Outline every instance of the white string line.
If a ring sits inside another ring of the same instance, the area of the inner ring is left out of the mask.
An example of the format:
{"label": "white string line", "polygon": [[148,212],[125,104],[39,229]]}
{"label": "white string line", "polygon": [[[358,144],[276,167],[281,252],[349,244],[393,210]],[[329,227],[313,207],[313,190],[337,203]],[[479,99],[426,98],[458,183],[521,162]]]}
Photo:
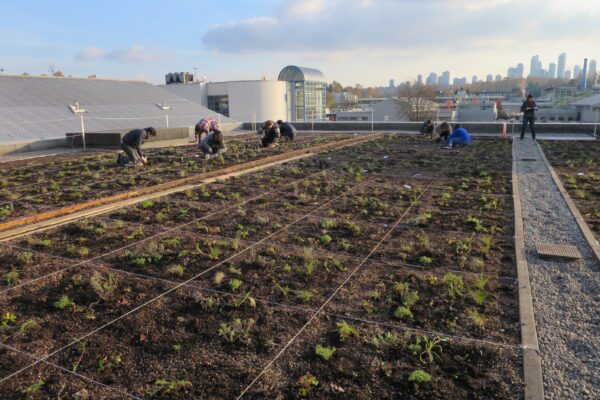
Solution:
{"label": "white string line", "polygon": [[43,120],[33,121],[13,122],[0,122],[0,125],[18,125],[16,126],[23,125],[35,124],[44,123],[58,122],[67,121],[79,121],[79,119],[77,118],[66,118],[68,119],[63,119]]}
{"label": "white string line", "polygon": [[[400,223],[406,214],[410,211],[411,207],[409,207],[405,212],[388,231],[378,243],[361,262],[346,278],[325,301],[299,330],[285,345],[241,393],[237,398],[238,400],[242,398],[247,391],[262,377],[281,356],[312,322],[333,299],[342,288],[358,271],[370,257],[388,237],[396,226]],[[414,201],[418,200],[435,181],[434,179]]]}
{"label": "white string line", "polygon": [[[95,380],[89,377],[84,375],[68,369],[58,364],[56,364],[46,360],[42,360],[45,364],[55,368],[57,368],[69,374],[77,377],[88,382],[102,387],[125,396],[131,398],[138,400],[143,400],[136,396],[121,390],[117,388],[103,383]],[[36,356],[30,353],[13,347],[0,342],[0,346],[8,350],[16,352],[25,356],[32,359],[37,360]]]}
{"label": "white string line", "polygon": [[[99,327],[64,346],[44,356],[37,361],[14,372],[4,378],[0,379],[1,383],[11,378],[49,358],[94,334],[130,315],[164,297],[191,282],[221,265],[261,244],[271,238],[286,230],[287,229],[301,220],[296,220],[287,225],[253,245],[249,246],[218,263],[204,271],[183,282],[155,297],[125,313],[111,321]],[[314,210],[318,210],[336,200],[340,196],[336,196]],[[366,180],[352,187],[349,191],[355,190],[369,180]],[[303,219],[306,218],[312,213],[308,212]]]}
{"label": "white string line", "polygon": [[[51,273],[11,287],[0,291],[0,294],[13,290],[38,281],[45,278],[52,276],[71,269],[96,260],[116,253],[145,242],[175,231],[203,220],[250,202],[261,198],[271,193],[275,193],[280,191],[286,187],[324,173],[331,172],[330,170],[323,170],[285,184],[281,187],[264,193],[259,194],[241,202],[231,205],[208,214],[205,216],[165,230],[152,236],[111,251],[83,261],[65,268]],[[0,245],[5,245],[7,244],[0,243]]]}

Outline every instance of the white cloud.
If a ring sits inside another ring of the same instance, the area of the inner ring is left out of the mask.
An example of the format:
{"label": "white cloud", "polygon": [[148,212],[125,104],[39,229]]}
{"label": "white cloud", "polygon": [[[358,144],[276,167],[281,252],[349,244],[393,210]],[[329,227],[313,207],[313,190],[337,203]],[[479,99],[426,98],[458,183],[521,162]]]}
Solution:
{"label": "white cloud", "polygon": [[75,56],[76,60],[85,61],[102,59],[136,63],[151,62],[157,61],[160,57],[158,51],[153,49],[149,49],[141,45],[133,45],[124,49],[115,49],[108,51],[94,47],[85,48],[79,51]]}
{"label": "white cloud", "polygon": [[103,50],[95,47],[89,47],[81,50],[76,54],[75,58],[78,60],[92,60],[101,58],[105,57],[107,53]]}

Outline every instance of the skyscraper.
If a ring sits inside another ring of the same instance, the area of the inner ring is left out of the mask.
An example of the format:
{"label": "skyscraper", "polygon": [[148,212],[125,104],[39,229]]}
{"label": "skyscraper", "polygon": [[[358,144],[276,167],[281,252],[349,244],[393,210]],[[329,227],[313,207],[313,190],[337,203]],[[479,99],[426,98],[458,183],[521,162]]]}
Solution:
{"label": "skyscraper", "polygon": [[558,58],[557,74],[557,78],[561,79],[565,78],[566,57],[566,53],[561,53]]}
{"label": "skyscraper", "polygon": [[581,66],[577,65],[575,65],[573,69],[573,73],[572,77],[575,79],[577,79],[581,73]]}
{"label": "skyscraper", "polygon": [[594,85],[596,81],[597,77],[597,61],[595,60],[591,60],[589,64],[588,73],[589,79],[590,79],[592,83],[590,84]]}
{"label": "skyscraper", "polygon": [[554,63],[550,63],[549,66],[549,78],[554,79],[556,76],[556,64]]}
{"label": "skyscraper", "polygon": [[440,83],[442,85],[449,86],[450,82],[450,73],[449,71],[445,71],[441,74],[440,79],[441,80]]}
{"label": "skyscraper", "polygon": [[524,73],[524,67],[523,63],[518,63],[516,72],[517,76],[515,77],[519,78],[522,78]]}
{"label": "skyscraper", "polygon": [[569,80],[571,79],[571,72],[572,71],[569,70],[565,71],[564,75],[564,79]]}
{"label": "skyscraper", "polygon": [[417,81],[418,84],[422,84],[423,82],[423,78],[422,74],[418,74]]}
{"label": "skyscraper", "polygon": [[391,89],[395,88],[395,81],[394,79],[390,79],[389,84],[389,88],[393,88]]}
{"label": "skyscraper", "polygon": [[540,66],[539,55],[536,55],[531,58],[530,68],[530,72],[529,76],[532,77],[538,77],[539,75],[539,71],[541,70]]}
{"label": "skyscraper", "polygon": [[488,74],[486,77],[486,82],[492,82],[493,80],[493,76],[492,74]]}
{"label": "skyscraper", "polygon": [[477,77],[478,76],[474,75],[472,77],[472,84],[476,84],[478,81]]}
{"label": "skyscraper", "polygon": [[497,81],[497,82],[502,80],[502,76],[499,74],[498,73],[495,77],[495,81]]}
{"label": "skyscraper", "polygon": [[429,85],[433,85],[437,84],[437,74],[433,72],[431,73],[430,73],[426,80],[426,84]]}

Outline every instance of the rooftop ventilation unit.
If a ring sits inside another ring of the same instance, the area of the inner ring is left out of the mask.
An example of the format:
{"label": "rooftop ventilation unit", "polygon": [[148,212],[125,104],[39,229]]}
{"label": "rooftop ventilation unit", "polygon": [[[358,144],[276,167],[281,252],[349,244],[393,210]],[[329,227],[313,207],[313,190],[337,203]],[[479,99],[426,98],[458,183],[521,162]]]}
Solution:
{"label": "rooftop ventilation unit", "polygon": [[175,72],[173,73],[169,73],[165,75],[165,80],[166,84],[187,83],[195,82],[194,81],[194,75],[187,72]]}

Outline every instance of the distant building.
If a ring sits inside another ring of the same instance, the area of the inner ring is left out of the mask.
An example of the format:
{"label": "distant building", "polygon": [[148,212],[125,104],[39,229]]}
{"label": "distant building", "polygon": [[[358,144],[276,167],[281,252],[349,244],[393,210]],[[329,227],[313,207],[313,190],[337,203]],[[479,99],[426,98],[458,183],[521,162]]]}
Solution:
{"label": "distant building", "polygon": [[395,82],[395,80],[394,79],[390,79],[389,82],[389,88],[393,89],[394,88],[396,87]]}
{"label": "distant building", "polygon": [[417,83],[419,84],[423,84],[423,77],[420,73],[417,77]]}
{"label": "distant building", "polygon": [[472,84],[476,84],[478,81],[478,79],[476,75],[473,75],[472,78]]}
{"label": "distant building", "polygon": [[539,57],[540,56],[536,55],[531,58],[530,67],[530,72],[529,76],[532,77],[539,77],[542,68],[541,67],[541,62],[539,61]]}
{"label": "distant building", "polygon": [[287,66],[279,74],[278,80],[287,82],[287,110],[288,119],[294,122],[313,121],[322,121],[326,119],[326,96],[327,86],[326,79],[323,73],[316,69],[294,66]]}
{"label": "distant building", "polygon": [[453,82],[453,86],[456,87],[458,87],[465,86],[467,82],[467,78],[465,77],[461,77],[463,78],[454,78]]}
{"label": "distant building", "polygon": [[333,93],[332,95],[334,104],[338,105],[345,104],[350,104],[357,103],[358,99],[358,97],[356,94],[348,92],[344,92],[340,93]]}
{"label": "distant building", "polygon": [[495,82],[496,81],[498,82],[502,80],[502,76],[499,74],[497,74],[495,78]]}
{"label": "distant building", "polygon": [[444,71],[441,75],[440,80],[440,84],[444,86],[449,86],[450,84],[450,72],[448,71]]}
{"label": "distant building", "polygon": [[575,65],[573,69],[573,73],[572,78],[575,79],[579,78],[580,75],[582,71],[581,66],[577,65]]}
{"label": "distant building", "polygon": [[579,113],[579,118],[581,122],[600,122],[600,93],[592,96],[582,99],[576,101],[572,103],[572,104]]}
{"label": "distant building", "polygon": [[589,64],[589,70],[588,75],[591,81],[592,81],[592,85],[594,85],[597,79],[597,61],[595,60],[591,60]]}
{"label": "distant building", "polygon": [[518,63],[516,71],[516,78],[522,78],[524,74],[524,64],[522,63]]}
{"label": "distant building", "polygon": [[557,73],[557,78],[561,79],[565,78],[566,58],[567,57],[566,53],[561,53],[558,58]]}
{"label": "distant building", "polygon": [[571,78],[571,72],[572,71],[569,70],[565,71],[564,75],[564,79],[570,80]]}
{"label": "distant building", "polygon": [[486,77],[486,82],[492,82],[493,80],[493,76],[492,74],[488,74]]}
{"label": "distant building", "polygon": [[431,73],[430,73],[426,80],[426,84],[429,85],[436,85],[437,83],[437,74],[433,72]]}
{"label": "distant building", "polygon": [[550,63],[548,72],[549,74],[549,78],[554,79],[556,76],[556,64],[554,63]]}

